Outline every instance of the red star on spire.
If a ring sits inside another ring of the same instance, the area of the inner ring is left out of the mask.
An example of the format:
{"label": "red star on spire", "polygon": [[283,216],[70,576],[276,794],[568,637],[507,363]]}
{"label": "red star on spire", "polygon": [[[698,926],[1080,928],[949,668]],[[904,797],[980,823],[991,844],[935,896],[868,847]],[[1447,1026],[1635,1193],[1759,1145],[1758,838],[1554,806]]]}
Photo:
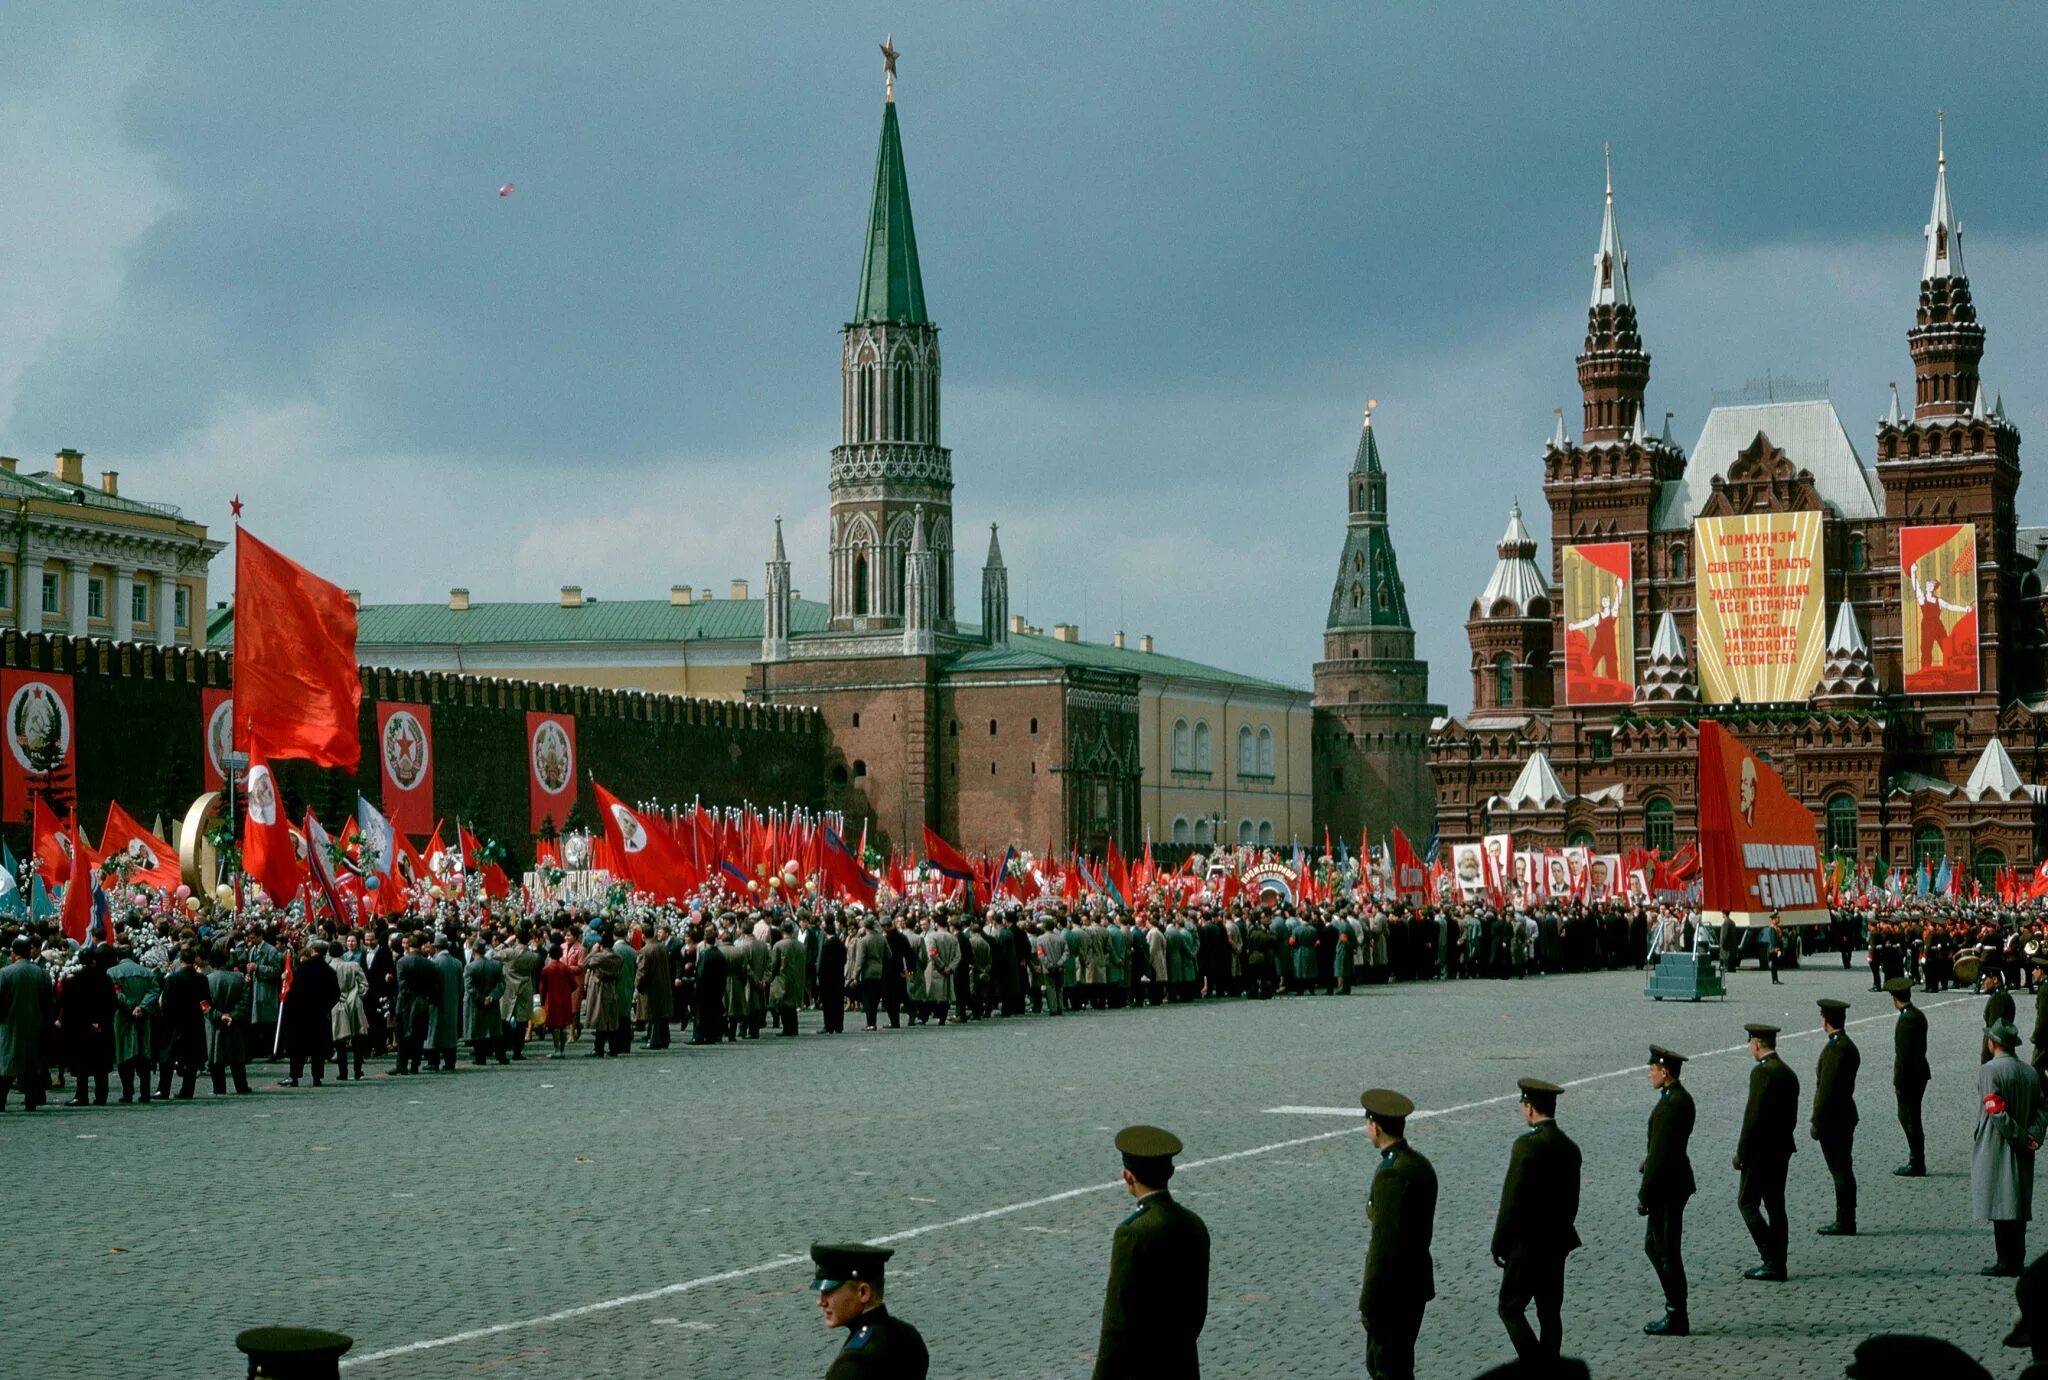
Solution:
{"label": "red star on spire", "polygon": [[244,506],[238,494],[231,499],[230,507],[232,518],[238,522]]}

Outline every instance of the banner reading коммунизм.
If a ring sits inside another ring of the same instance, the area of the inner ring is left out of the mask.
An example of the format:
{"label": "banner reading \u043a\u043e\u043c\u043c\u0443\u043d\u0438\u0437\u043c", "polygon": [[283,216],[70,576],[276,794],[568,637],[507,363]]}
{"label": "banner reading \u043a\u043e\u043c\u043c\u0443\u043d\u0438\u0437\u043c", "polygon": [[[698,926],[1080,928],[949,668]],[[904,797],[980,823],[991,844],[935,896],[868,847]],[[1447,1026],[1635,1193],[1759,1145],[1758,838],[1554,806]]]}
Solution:
{"label": "banner reading \u043a\u043e\u043c\u043c\u0443\u043d\u0438\u0437\u043c", "polygon": [[1818,511],[1702,518],[1695,521],[1696,577],[1695,661],[1703,699],[1708,703],[1761,703],[1806,700],[1821,676],[1825,642],[1825,617],[1820,515]]}

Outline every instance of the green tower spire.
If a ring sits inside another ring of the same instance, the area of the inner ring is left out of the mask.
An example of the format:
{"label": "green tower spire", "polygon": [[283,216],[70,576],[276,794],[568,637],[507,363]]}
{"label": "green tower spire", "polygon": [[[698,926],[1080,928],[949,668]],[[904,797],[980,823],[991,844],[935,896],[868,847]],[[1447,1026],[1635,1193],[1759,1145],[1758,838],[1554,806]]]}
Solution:
{"label": "green tower spire", "polygon": [[895,106],[893,96],[885,105],[868,231],[854,321],[928,324]]}

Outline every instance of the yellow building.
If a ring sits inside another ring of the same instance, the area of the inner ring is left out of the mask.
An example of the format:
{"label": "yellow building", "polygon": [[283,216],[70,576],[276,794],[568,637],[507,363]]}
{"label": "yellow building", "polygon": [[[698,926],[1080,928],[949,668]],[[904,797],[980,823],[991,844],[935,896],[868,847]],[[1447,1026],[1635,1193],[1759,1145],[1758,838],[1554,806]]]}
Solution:
{"label": "yellow building", "polygon": [[48,632],[162,644],[204,642],[208,567],[224,544],[209,539],[205,525],[185,519],[178,508],[122,496],[117,471],[101,471],[96,484],[86,482],[84,454],[68,449],[57,452],[55,470],[21,473],[19,460],[0,455],[0,619],[24,632]]}
{"label": "yellow building", "polygon": [[[366,665],[527,679],[723,699],[743,699],[749,668],[763,656],[764,603],[736,579],[721,598],[711,590],[674,586],[667,600],[601,600],[571,585],[552,603],[474,602],[466,589],[453,590],[445,604],[359,604],[358,659]],[[1074,625],[1056,625],[1049,634],[1012,616],[1007,649],[1137,676],[1140,694],[1142,827],[1157,844],[1310,843],[1312,695],[1307,691],[1157,652],[1149,636],[1130,646],[1120,632],[1109,644],[1083,641]],[[791,597],[790,634],[823,633],[830,623],[827,605]]]}

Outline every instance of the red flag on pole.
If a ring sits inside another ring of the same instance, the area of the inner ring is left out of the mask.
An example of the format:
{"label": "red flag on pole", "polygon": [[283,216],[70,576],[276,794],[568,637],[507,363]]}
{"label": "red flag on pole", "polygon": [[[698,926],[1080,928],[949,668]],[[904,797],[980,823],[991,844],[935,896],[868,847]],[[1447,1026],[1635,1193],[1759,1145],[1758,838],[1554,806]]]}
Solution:
{"label": "red flag on pole", "polygon": [[247,778],[247,802],[242,857],[244,874],[253,877],[279,907],[287,906],[298,894],[306,880],[306,869],[297,852],[289,819],[282,809],[278,785],[260,751],[252,753]]}
{"label": "red flag on pole", "polygon": [[303,758],[324,766],[356,770],[361,762],[358,723],[362,690],[355,658],[356,611],[343,590],[315,575],[237,527],[234,704],[240,746],[259,745],[272,758]]}
{"label": "red flag on pole", "polygon": [[71,857],[67,883],[60,916],[62,931],[67,938],[79,943],[85,942],[89,935],[93,912],[93,896],[95,889],[95,870],[81,836],[74,825],[71,831]]}
{"label": "red flag on pole", "polygon": [[180,885],[181,872],[176,853],[167,843],[152,834],[135,820],[116,802],[110,802],[99,846],[101,857],[118,857],[125,853],[130,863],[129,881],[164,891],[173,891]]}

